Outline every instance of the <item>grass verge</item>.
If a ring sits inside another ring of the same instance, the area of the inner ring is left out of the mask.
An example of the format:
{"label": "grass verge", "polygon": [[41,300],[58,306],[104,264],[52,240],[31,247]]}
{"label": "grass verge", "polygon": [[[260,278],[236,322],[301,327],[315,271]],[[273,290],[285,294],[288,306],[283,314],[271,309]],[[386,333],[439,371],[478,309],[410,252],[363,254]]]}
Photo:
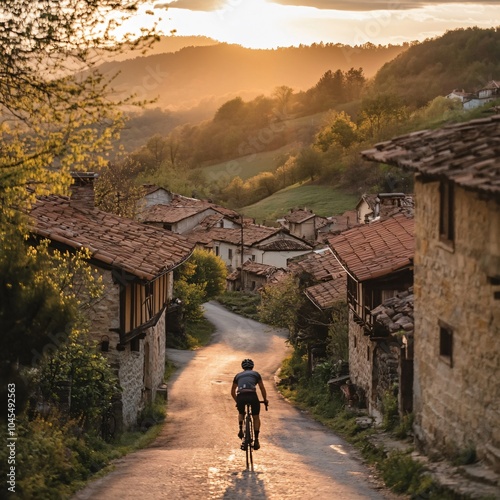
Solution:
{"label": "grass verge", "polygon": [[237,314],[247,318],[259,321],[259,317],[257,307],[260,303],[260,295],[242,292],[227,292],[217,297],[217,302],[218,302],[229,310]]}

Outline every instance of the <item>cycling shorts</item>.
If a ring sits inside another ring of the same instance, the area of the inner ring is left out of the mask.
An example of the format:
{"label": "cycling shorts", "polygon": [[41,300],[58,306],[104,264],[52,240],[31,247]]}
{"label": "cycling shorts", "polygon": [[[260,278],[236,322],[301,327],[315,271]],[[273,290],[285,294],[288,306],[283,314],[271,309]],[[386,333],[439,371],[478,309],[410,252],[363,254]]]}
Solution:
{"label": "cycling shorts", "polygon": [[253,415],[259,415],[260,411],[260,404],[257,392],[253,392],[246,392],[238,394],[236,399],[237,407],[239,414],[244,415],[246,408],[246,404],[251,404],[251,410]]}

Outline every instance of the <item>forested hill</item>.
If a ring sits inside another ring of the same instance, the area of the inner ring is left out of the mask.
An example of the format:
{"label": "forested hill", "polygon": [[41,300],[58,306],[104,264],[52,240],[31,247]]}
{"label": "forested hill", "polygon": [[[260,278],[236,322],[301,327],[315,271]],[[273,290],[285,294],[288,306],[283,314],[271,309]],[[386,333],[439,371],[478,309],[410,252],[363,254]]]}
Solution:
{"label": "forested hill", "polygon": [[375,93],[392,93],[400,96],[406,104],[416,107],[422,106],[437,96],[449,94],[453,89],[463,89],[468,92],[476,91],[492,80],[500,80],[500,27],[488,29],[470,28],[451,31],[440,37],[415,44],[382,67],[376,76],[373,89]]}
{"label": "forested hill", "polygon": [[215,45],[187,47],[173,53],[156,54],[122,61],[105,63],[99,68],[105,73],[121,72],[113,84],[117,91],[135,92],[139,98],[158,98],[157,106],[174,111],[186,110],[202,106],[209,116],[223,103],[236,96],[249,100],[261,94],[268,95],[278,86],[285,85],[296,91],[305,90],[313,86],[326,71],[346,70],[362,67],[366,77],[371,78],[382,65],[407,49],[407,46],[376,46],[368,43],[360,47],[353,47],[336,44],[316,44],[309,46],[282,48],[271,50],[248,49],[240,46],[220,43]]}

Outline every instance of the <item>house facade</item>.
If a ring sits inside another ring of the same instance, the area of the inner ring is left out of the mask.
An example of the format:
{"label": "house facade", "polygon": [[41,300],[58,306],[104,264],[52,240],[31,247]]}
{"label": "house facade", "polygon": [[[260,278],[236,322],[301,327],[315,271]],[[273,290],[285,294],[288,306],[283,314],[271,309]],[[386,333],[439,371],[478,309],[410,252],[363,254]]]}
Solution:
{"label": "house facade", "polygon": [[85,247],[91,251],[90,263],[102,280],[105,292],[100,300],[92,303],[88,315],[90,337],[96,341],[117,373],[121,391],[121,400],[117,402],[114,409],[118,421],[124,429],[134,425],[142,408],[155,399],[162,385],[165,366],[166,318],[172,303],[173,270],[187,259],[192,253],[193,245],[181,236],[95,209],[87,209],[67,198],[52,196],[38,200],[30,214],[32,224],[31,231],[36,237],[49,239],[51,247],[63,250],[75,251]]}
{"label": "house facade", "polygon": [[242,224],[238,228],[222,227],[198,227],[185,236],[198,245],[212,251],[223,260],[230,272],[235,270],[248,260],[261,264],[278,268],[286,268],[288,259],[311,252],[313,248],[312,244],[291,235],[285,229],[252,224]]}
{"label": "house facade", "polygon": [[349,308],[349,372],[351,381],[357,388],[360,401],[365,403],[370,414],[378,419],[381,419],[381,405],[378,376],[379,371],[374,369],[381,346],[377,344],[380,339],[376,330],[372,310],[388,299],[407,289],[413,284],[414,229],[414,221],[412,217],[399,215],[392,218],[363,225],[344,232],[329,239],[329,245],[335,257],[346,272],[347,286],[347,301]]}
{"label": "house facade", "polygon": [[460,452],[473,450],[481,459],[500,472],[500,318],[500,141],[500,114],[490,117],[398,137],[362,153],[366,159],[396,165],[415,172],[416,222],[415,232],[416,240],[414,294],[415,339],[414,346],[414,429],[418,445],[426,452],[455,457]]}

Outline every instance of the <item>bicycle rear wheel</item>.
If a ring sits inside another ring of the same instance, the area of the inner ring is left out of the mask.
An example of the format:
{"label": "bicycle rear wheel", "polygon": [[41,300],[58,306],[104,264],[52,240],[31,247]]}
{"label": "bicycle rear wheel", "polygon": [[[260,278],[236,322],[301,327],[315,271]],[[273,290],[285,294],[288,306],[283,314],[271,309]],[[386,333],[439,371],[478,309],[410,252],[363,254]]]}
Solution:
{"label": "bicycle rear wheel", "polygon": [[246,465],[247,469],[253,470],[253,429],[252,418],[247,414],[245,425],[245,441],[246,461]]}

